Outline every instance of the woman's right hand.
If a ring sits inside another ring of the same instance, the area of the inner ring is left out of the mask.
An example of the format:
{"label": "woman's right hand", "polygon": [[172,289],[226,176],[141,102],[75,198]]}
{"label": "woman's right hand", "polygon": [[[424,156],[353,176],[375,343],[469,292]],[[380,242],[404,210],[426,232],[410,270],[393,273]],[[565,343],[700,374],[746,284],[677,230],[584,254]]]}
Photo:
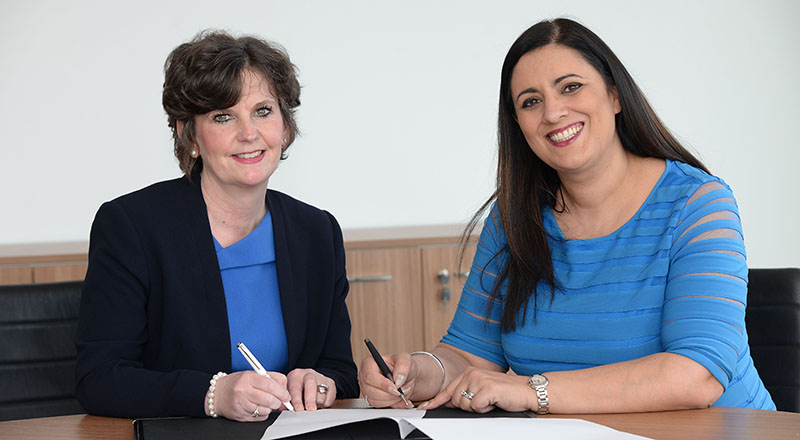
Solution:
{"label": "woman's right hand", "polygon": [[410,400],[414,392],[419,370],[410,353],[399,353],[382,357],[392,372],[394,383],[383,375],[374,359],[367,356],[362,362],[358,374],[359,384],[362,392],[371,406],[378,408],[390,407],[397,408],[407,408],[396,389],[401,388],[405,394]]}
{"label": "woman's right hand", "polygon": [[[266,420],[271,411],[281,409],[283,401],[290,401],[291,397],[287,387],[287,377],[280,372],[269,372],[269,378],[260,375],[253,371],[241,371],[217,379],[214,402],[215,413],[228,419],[243,422],[262,421]],[[203,403],[208,414],[208,395]]]}

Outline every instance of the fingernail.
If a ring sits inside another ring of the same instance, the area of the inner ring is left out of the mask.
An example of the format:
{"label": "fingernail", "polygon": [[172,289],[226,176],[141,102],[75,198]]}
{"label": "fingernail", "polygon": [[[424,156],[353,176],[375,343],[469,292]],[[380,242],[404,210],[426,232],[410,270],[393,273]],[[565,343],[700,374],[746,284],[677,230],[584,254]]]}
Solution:
{"label": "fingernail", "polygon": [[387,388],[387,391],[391,394],[397,396],[399,396],[399,394],[395,388],[390,386],[390,387]]}
{"label": "fingernail", "polygon": [[427,407],[430,402],[431,401],[427,401],[418,406],[419,409],[423,409]]}
{"label": "fingernail", "polygon": [[401,387],[404,383],[406,379],[406,376],[402,374],[401,374],[394,376],[395,380],[395,384],[397,387]]}

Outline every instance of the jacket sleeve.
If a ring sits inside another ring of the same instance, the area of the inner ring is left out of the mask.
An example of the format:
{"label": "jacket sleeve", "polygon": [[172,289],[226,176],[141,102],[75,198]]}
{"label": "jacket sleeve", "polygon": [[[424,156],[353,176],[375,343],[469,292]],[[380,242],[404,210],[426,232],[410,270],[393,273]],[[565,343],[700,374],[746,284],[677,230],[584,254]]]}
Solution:
{"label": "jacket sleeve", "polygon": [[137,229],[124,209],[117,202],[109,202],[100,207],[93,224],[90,237],[89,266],[82,292],[80,314],[76,343],[78,354],[76,369],[77,397],[86,411],[98,415],[123,417],[204,416],[204,397],[210,377],[208,373],[183,369],[166,372],[149,370],[144,367],[144,352],[148,331],[148,302],[152,300],[147,258]]}
{"label": "jacket sleeve", "polygon": [[359,388],[357,380],[357,370],[352,358],[352,351],[350,342],[351,324],[345,300],[349,290],[345,266],[345,257],[342,234],[339,224],[332,215],[326,212],[330,220],[331,230],[333,237],[335,276],[331,312],[326,338],[320,356],[314,369],[335,381],[337,388],[337,398],[355,398],[359,396]]}

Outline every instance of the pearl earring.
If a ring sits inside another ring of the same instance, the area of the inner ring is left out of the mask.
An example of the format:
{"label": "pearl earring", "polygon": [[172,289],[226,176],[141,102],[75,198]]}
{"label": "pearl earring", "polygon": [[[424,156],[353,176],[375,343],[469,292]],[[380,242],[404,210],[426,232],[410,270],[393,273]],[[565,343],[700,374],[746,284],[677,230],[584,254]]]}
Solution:
{"label": "pearl earring", "polygon": [[190,154],[192,158],[197,158],[197,151],[193,149]]}

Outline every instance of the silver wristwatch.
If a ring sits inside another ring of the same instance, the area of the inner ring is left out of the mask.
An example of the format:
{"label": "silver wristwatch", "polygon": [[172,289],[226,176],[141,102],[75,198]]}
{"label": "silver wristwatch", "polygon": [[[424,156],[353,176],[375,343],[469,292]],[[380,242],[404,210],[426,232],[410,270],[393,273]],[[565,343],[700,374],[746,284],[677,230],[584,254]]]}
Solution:
{"label": "silver wristwatch", "polygon": [[547,385],[549,384],[549,380],[543,375],[539,374],[531,375],[528,381],[528,385],[536,391],[538,402],[538,409],[535,411],[539,414],[549,414],[549,399],[547,389]]}

